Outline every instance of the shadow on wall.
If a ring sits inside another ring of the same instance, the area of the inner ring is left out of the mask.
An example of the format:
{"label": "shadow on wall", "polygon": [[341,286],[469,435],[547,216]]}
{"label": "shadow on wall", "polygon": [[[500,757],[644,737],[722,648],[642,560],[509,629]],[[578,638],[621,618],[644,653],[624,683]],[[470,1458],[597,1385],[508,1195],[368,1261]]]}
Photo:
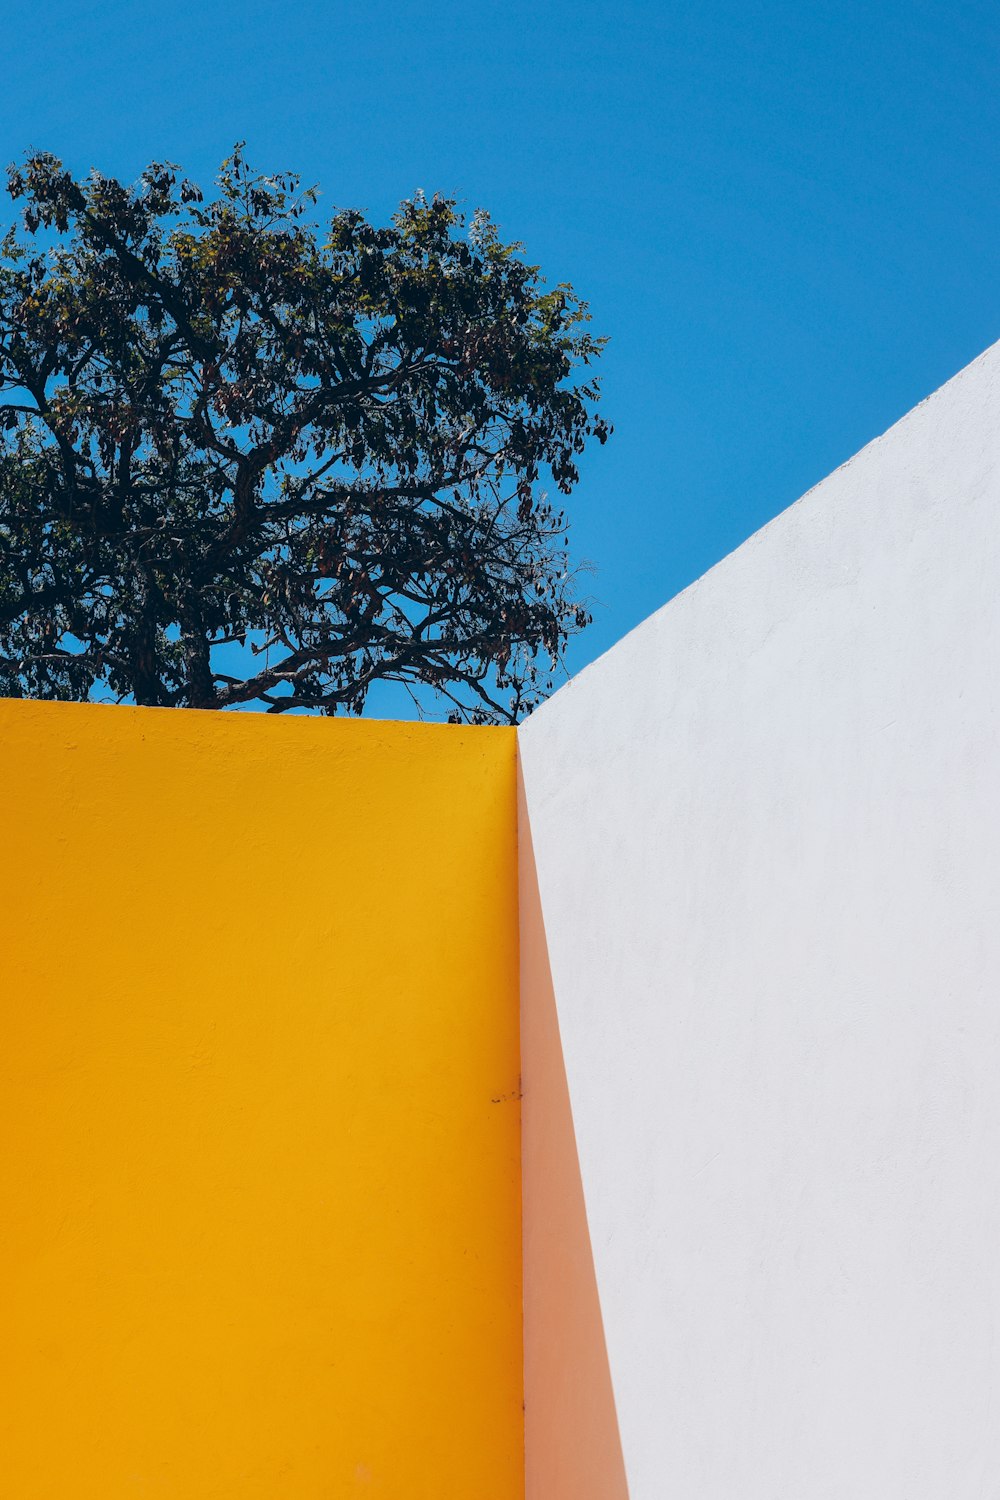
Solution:
{"label": "shadow on wall", "polygon": [[527,809],[519,765],[518,790],[521,973],[522,1143],[526,1500],[629,1500],[598,1292]]}

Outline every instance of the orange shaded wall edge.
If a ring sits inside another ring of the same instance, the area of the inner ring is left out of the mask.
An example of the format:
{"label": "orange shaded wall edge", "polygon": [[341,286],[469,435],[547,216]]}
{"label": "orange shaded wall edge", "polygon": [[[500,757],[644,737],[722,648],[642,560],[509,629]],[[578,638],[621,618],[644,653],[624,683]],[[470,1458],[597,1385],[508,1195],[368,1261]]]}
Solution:
{"label": "orange shaded wall edge", "polygon": [[518,785],[522,1111],[522,1185],[526,1500],[627,1500],[628,1492],[599,1300],[529,821],[519,766]]}

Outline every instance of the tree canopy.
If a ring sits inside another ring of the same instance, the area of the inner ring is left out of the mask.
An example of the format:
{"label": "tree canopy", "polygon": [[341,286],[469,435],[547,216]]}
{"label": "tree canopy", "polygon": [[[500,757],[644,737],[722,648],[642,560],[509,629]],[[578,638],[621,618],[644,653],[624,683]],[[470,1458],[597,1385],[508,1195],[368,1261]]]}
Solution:
{"label": "tree canopy", "polygon": [[589,620],[568,560],[565,517],[547,492],[570,493],[587,440],[608,438],[591,367],[604,343],[589,332],[587,307],[566,284],[550,288],[483,211],[465,220],[452,199],[415,195],[381,228],[357,210],[338,210],[322,229],[310,217],[318,196],[293,174],[258,175],[237,147],[208,198],[171,164],[151,164],[133,186],[96,173],[78,182],[51,153],[34,153],[8,170],[7,189],[24,211],[0,245],[0,694],[69,699],[108,695],[149,705],[361,712],[371,684],[383,679],[442,694],[451,716],[476,721],[515,719],[549,690],[568,637]]}

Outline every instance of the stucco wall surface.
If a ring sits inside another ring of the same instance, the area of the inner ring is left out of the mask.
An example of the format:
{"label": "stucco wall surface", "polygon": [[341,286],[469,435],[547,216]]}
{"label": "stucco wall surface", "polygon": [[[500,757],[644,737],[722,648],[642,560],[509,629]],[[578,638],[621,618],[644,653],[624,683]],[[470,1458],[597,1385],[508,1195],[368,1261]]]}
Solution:
{"label": "stucco wall surface", "polygon": [[[632,1500],[969,1500],[1000,1492],[1000,801],[1000,346],[995,347],[560,691],[521,728],[519,740],[539,890],[624,1457]],[[525,1240],[544,1230],[546,1203],[525,1196]],[[525,1137],[535,1127],[526,1090]]]}
{"label": "stucco wall surface", "polygon": [[531,831],[519,785],[519,876],[521,992],[523,1265],[524,1311],[525,1500],[629,1500],[569,1096],[532,849]]}
{"label": "stucco wall surface", "polygon": [[0,705],[0,1221],[0,1493],[17,1500],[515,1500],[523,1493],[515,781],[514,731],[3,701]]}

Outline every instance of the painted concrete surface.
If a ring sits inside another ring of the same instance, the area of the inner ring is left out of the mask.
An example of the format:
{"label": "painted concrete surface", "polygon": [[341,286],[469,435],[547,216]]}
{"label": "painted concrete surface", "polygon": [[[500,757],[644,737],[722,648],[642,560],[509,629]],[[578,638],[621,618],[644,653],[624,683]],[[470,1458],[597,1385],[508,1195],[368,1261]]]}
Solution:
{"label": "painted concrete surface", "polygon": [[534,1500],[627,1500],[627,1489],[576,1144],[529,828],[520,785],[520,910],[525,1451],[525,1497]]}
{"label": "painted concrete surface", "polygon": [[631,1500],[977,1500],[1000,1487],[1000,618],[1000,346],[995,347],[561,691],[520,729],[527,806],[617,1411]]}
{"label": "painted concrete surface", "polygon": [[0,868],[0,1350],[0,1489],[15,1500],[345,1500],[366,1495],[391,1500],[516,1500],[523,1492],[515,779],[514,731],[0,702]]}

